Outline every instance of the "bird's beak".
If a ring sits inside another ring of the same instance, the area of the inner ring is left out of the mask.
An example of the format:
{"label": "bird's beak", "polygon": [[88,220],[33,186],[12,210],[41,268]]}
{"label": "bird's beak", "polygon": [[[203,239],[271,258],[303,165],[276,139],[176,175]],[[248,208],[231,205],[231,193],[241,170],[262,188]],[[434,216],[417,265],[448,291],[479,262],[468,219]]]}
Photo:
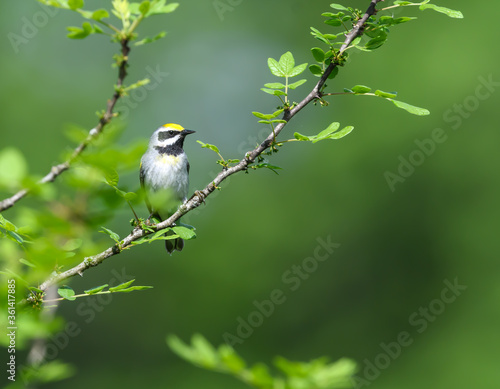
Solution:
{"label": "bird's beak", "polygon": [[195,133],[195,131],[186,129],[185,129],[181,132],[184,136]]}

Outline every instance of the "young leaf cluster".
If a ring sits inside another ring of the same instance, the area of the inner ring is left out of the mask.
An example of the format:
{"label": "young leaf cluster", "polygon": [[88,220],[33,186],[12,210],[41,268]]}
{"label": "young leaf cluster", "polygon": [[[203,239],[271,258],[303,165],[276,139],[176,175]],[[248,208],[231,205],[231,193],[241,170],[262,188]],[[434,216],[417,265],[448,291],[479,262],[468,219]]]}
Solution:
{"label": "young leaf cluster", "polygon": [[343,128],[343,129],[339,131],[340,123],[336,122],[333,122],[325,129],[316,135],[312,136],[308,136],[301,134],[297,132],[294,133],[294,139],[288,140],[291,141],[295,140],[298,141],[309,141],[313,143],[328,139],[332,139],[334,140],[342,138],[350,133],[355,128],[352,126],[347,126]]}
{"label": "young leaf cluster", "polygon": [[344,358],[329,364],[327,358],[320,358],[307,362],[297,362],[288,360],[282,357],[275,358],[274,365],[281,374],[277,376],[271,374],[269,367],[263,363],[257,363],[251,366],[226,343],[215,349],[202,335],[196,334],[192,338],[190,345],[186,344],[174,335],[167,337],[167,343],[174,353],[196,366],[212,371],[230,375],[244,382],[253,388],[262,389],[331,389],[352,387],[352,377],[356,371],[356,365],[353,361]]}
{"label": "young leaf cluster", "polygon": [[[266,93],[279,97],[284,109],[290,108],[288,96],[288,89],[295,89],[307,81],[306,79],[301,79],[290,84],[290,79],[299,75],[307,68],[307,62],[296,66],[295,64],[295,60],[291,52],[285,52],[278,61],[272,58],[268,58],[268,66],[272,74],[277,77],[284,78],[285,82],[284,84],[280,82],[267,83],[260,89]],[[278,115],[270,117],[267,120],[274,118]]]}
{"label": "young leaf cluster", "polygon": [[361,95],[368,96],[373,96],[380,97],[388,101],[390,101],[397,107],[405,110],[410,113],[415,115],[422,116],[429,115],[430,113],[427,109],[419,107],[400,101],[393,99],[397,96],[397,92],[385,92],[380,90],[376,90],[373,94],[371,91],[372,89],[366,86],[362,85],[357,85],[349,89],[345,88],[343,94]]}
{"label": "young leaf cluster", "polygon": [[[132,41],[137,38],[136,29],[143,19],[147,18],[153,15],[172,13],[178,6],[178,3],[174,3],[166,4],[166,0],[156,0],[137,2],[130,2],[127,0],[113,0],[112,5],[111,14],[105,9],[90,10],[84,9],[85,5],[84,0],[38,0],[42,3],[49,6],[75,11],[88,21],[84,22],[81,27],[67,27],[69,32],[67,36],[72,39],[83,39],[93,34],[105,34],[110,36],[117,41]],[[136,42],[136,46],[155,41],[163,37],[167,34],[163,31],[152,38],[145,38],[140,41]],[[112,14],[118,21],[119,23],[106,21]]]}
{"label": "young leaf cluster", "polygon": [[215,152],[220,158],[220,160],[217,160],[217,164],[221,165],[224,169],[225,169],[229,168],[231,163],[232,164],[239,163],[241,161],[238,159],[224,159],[220,152],[218,147],[214,145],[205,143],[199,140],[196,142],[200,144],[202,148],[206,148],[211,150]]}
{"label": "young leaf cluster", "polygon": [[394,1],[392,6],[387,7],[381,10],[385,10],[398,7],[413,6],[418,6],[420,10],[430,9],[440,13],[442,13],[452,18],[463,18],[463,14],[460,11],[451,9],[433,4],[430,3],[430,0],[426,0],[417,3],[406,1]]}
{"label": "young leaf cluster", "polygon": [[[382,11],[398,7],[411,6],[419,6],[420,10],[431,9],[445,14],[454,18],[462,18],[463,16],[461,12],[438,6],[434,4],[430,4],[430,0],[426,0],[418,3],[414,3],[407,1],[394,1],[394,5],[379,10],[377,14],[369,17],[362,31],[342,53],[336,46],[342,47],[345,38],[362,16],[362,12],[360,10],[334,3],[329,6],[337,12],[326,12],[321,15],[327,18],[324,23],[333,27],[339,27],[343,30],[333,33],[323,33],[317,28],[311,27],[311,35],[329,47],[325,50],[315,47],[311,49],[313,56],[317,63],[309,66],[309,69],[314,76],[321,77],[326,69],[332,62],[338,66],[344,66],[348,54],[346,50],[354,48],[364,51],[371,51],[380,48],[387,40],[390,31],[390,27],[397,25],[416,19],[415,17],[396,17],[393,15],[382,15]],[[329,78],[334,78],[338,72],[337,66],[329,75]],[[362,39],[363,33],[367,38]]]}
{"label": "young leaf cluster", "polygon": [[[105,294],[114,293],[126,293],[153,288],[152,286],[130,286],[135,282],[135,278],[131,280],[110,288],[108,284],[101,285],[84,291],[84,293],[77,295],[74,290],[70,287],[66,285],[60,286],[57,291],[58,295],[62,298],[54,300],[46,300],[43,302],[51,302],[61,300],[66,300],[73,301],[77,298],[83,297],[87,297],[93,295]],[[104,289],[109,288],[106,290]]]}
{"label": "young leaf cluster", "polygon": [[23,246],[26,243],[30,243],[27,236],[25,234],[25,229],[17,227],[17,226],[5,218],[0,214],[0,238],[4,237],[12,241],[16,242],[19,246]]}
{"label": "young leaf cluster", "polygon": [[155,232],[152,228],[146,225],[142,225],[142,228],[150,232],[154,232],[154,234],[145,236],[139,239],[132,242],[132,245],[138,245],[146,243],[149,243],[160,240],[168,240],[180,238],[184,240],[190,240],[196,238],[195,228],[192,226],[178,222],[176,223],[179,224],[172,227],[169,227]]}

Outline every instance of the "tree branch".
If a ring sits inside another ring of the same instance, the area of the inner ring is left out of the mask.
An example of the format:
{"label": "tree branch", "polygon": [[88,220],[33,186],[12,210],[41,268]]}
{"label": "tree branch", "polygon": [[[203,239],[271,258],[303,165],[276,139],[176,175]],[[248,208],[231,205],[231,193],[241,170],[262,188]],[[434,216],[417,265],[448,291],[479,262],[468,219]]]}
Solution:
{"label": "tree branch", "polygon": [[[53,166],[48,174],[46,174],[38,183],[42,184],[53,182],[60,174],[69,169],[71,165],[75,160],[89,145],[96,138],[101,134],[104,128],[112,119],[114,115],[113,110],[117,102],[122,95],[121,89],[124,80],[127,74],[128,58],[130,50],[128,39],[124,39],[120,42],[122,56],[119,63],[118,78],[115,90],[111,100],[108,100],[106,110],[100,119],[96,127],[90,130],[88,135],[84,141],[79,145],[75,149],[69,158],[63,163]],[[12,196],[0,201],[0,212],[10,208],[18,201],[25,197],[30,191],[27,189],[22,189]]]}
{"label": "tree branch", "polygon": [[[332,62],[327,68],[318,82],[311,91],[304,99],[291,109],[285,110],[283,118],[287,123],[279,123],[275,128],[263,142],[251,151],[246,153],[243,159],[236,165],[223,170],[202,190],[195,192],[192,197],[184,202],[175,213],[165,220],[151,227],[156,231],[172,226],[179,218],[199,206],[219,185],[223,181],[228,177],[240,171],[246,171],[251,164],[266,150],[272,145],[275,138],[283,129],[288,122],[301,110],[312,101],[321,97],[320,91],[329,76],[337,64]],[[128,235],[121,242],[94,256],[84,258],[82,262],[76,266],[62,273],[55,273],[38,287],[44,291],[50,286],[76,275],[82,275],[85,270],[98,265],[106,259],[110,257],[118,254],[122,251],[131,247],[135,241],[152,233],[137,227]],[[351,31],[347,34],[344,42],[340,49],[339,55],[343,53],[356,37],[362,33],[364,25],[370,16],[376,13],[375,7],[377,3],[384,0],[371,0],[370,5],[363,17],[358,21]]]}

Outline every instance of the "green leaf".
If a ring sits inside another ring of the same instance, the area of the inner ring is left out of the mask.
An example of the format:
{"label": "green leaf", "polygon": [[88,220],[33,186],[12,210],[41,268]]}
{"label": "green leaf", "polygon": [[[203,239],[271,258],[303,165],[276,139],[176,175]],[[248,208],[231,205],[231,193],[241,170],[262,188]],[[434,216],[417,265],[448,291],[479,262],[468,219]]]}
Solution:
{"label": "green leaf", "polygon": [[219,154],[219,150],[217,146],[211,144],[207,144],[201,141],[197,140],[197,144],[198,143],[200,144],[202,148],[207,148]]}
{"label": "green leaf", "polygon": [[330,74],[329,73],[328,79],[332,79],[336,77],[339,71],[339,67],[338,66],[334,68]]}
{"label": "green leaf", "polygon": [[4,230],[1,226],[0,228],[0,233],[6,234],[6,237],[20,245],[23,245],[24,241],[24,240],[19,234],[14,231]]}
{"label": "green leaf", "polygon": [[114,292],[117,293],[115,292],[123,293],[128,293],[134,291],[149,289],[153,288],[153,286],[133,286],[132,287],[121,289]]}
{"label": "green leaf", "polygon": [[422,108],[408,104],[407,103],[395,100],[389,99],[390,100],[399,108],[403,109],[410,113],[415,115],[422,116],[429,115],[430,113],[431,112],[426,109]]}
{"label": "green leaf", "polygon": [[338,130],[340,126],[340,123],[338,122],[332,122],[327,128],[315,136],[315,138],[321,138],[326,136]]}
{"label": "green leaf", "polygon": [[166,340],[168,345],[172,351],[180,357],[196,365],[198,364],[198,360],[194,351],[191,347],[186,344],[175,335],[169,335]]}
{"label": "green leaf", "polygon": [[128,288],[135,280],[136,279],[132,279],[132,280],[125,282],[114,287],[109,288],[109,291],[112,292],[116,292],[121,290],[124,289]]}
{"label": "green leaf", "polygon": [[233,348],[226,344],[222,344],[218,349],[218,354],[220,355],[221,361],[230,372],[237,373],[241,372],[245,369],[246,365],[245,361],[235,352]]}
{"label": "green leaf", "polygon": [[289,85],[288,86],[289,88],[293,90],[297,88],[299,86],[303,84],[307,81],[306,79],[302,79],[298,81],[296,81],[296,82]]}
{"label": "green leaf", "polygon": [[268,94],[276,96],[284,95],[285,96],[288,94],[280,90],[270,89],[265,88],[261,88],[262,91]]}
{"label": "green leaf", "polygon": [[44,293],[44,291],[38,288],[34,287],[28,287],[29,290],[33,292],[40,293]]}
{"label": "green leaf", "polygon": [[268,94],[273,95],[274,95],[275,90],[273,89],[261,88],[262,91]]}
{"label": "green leaf", "polygon": [[311,49],[311,51],[313,56],[316,61],[321,63],[324,61],[325,57],[325,53],[321,48],[315,47]]}
{"label": "green leaf", "polygon": [[273,120],[259,120],[258,123],[266,124],[277,123],[286,123],[286,121],[284,120],[277,119]]}
{"label": "green leaf", "polygon": [[[66,379],[72,377],[75,373],[76,368],[72,365],[67,363],[63,363],[59,360],[49,361],[45,360],[44,363],[40,364],[35,367],[32,364],[30,367],[26,366],[22,371],[21,376],[24,382],[31,382],[48,383]],[[48,306],[44,306],[44,309],[48,309]],[[36,323],[33,320],[32,323]]]}
{"label": "green leaf", "polygon": [[302,141],[312,141],[312,144],[322,140],[329,139],[339,139],[349,134],[353,130],[353,126],[348,126],[339,131],[337,131],[341,124],[337,122],[332,122],[326,129],[322,131],[318,134],[314,136],[307,136],[296,132],[294,135],[295,139]]}
{"label": "green leaf", "polygon": [[90,295],[95,294],[99,292],[100,292],[107,287],[108,287],[108,284],[105,284],[100,286],[86,290],[84,290],[84,293]]}
{"label": "green leaf", "polygon": [[261,119],[268,120],[273,119],[280,115],[284,110],[282,109],[280,109],[271,114],[263,114],[259,112],[252,112],[253,115]]}
{"label": "green leaf", "polygon": [[258,168],[265,168],[269,169],[275,173],[276,174],[280,174],[275,170],[282,170],[282,168],[278,166],[272,165],[266,162],[262,162],[254,165],[252,167],[257,169]]}
{"label": "green leaf", "polygon": [[148,12],[150,9],[150,5],[151,5],[150,1],[146,1],[148,0],[141,2],[138,8],[138,10],[142,15],[146,16]]}
{"label": "green leaf", "polygon": [[76,299],[74,290],[68,286],[60,286],[57,291],[60,296],[67,300],[68,300],[72,301]]}
{"label": "green leaf", "polygon": [[91,11],[87,11],[80,9],[75,10],[84,18],[89,19],[93,18],[92,17],[93,12]]}
{"label": "green leaf", "polygon": [[167,232],[172,230],[170,226],[168,228],[160,230],[155,233],[148,238],[148,242],[151,243],[152,241],[159,240],[168,240],[177,239],[179,235],[171,234],[166,234]]}
{"label": "green leaf", "polygon": [[196,238],[196,234],[193,229],[188,228],[184,226],[175,226],[171,228],[174,232],[176,234],[181,238],[185,240],[188,240]]}
{"label": "green leaf", "polygon": [[106,228],[101,226],[102,229],[104,229],[98,232],[100,232],[108,234],[111,238],[112,239],[117,243],[121,242],[120,241],[120,239],[119,235],[112,231]]}
{"label": "green leaf", "polygon": [[384,44],[387,39],[387,33],[383,32],[380,35],[372,39],[371,39],[366,43],[365,48],[369,50],[373,50],[378,48]]}
{"label": "green leaf", "polygon": [[69,239],[65,244],[61,246],[61,249],[65,251],[73,251],[77,249],[82,246],[83,240],[81,239]]}
{"label": "green leaf", "polygon": [[138,197],[137,193],[133,192],[127,192],[126,194],[125,192],[124,199],[127,201],[131,202],[135,201]]}
{"label": "green leaf", "polygon": [[288,76],[290,77],[294,77],[302,73],[306,69],[308,64],[306,62],[295,67],[289,72]]}
{"label": "green leaf", "polygon": [[36,267],[34,264],[23,258],[21,258],[20,257],[19,262],[33,268],[37,268]]}
{"label": "green leaf", "polygon": [[280,83],[267,83],[263,85],[267,88],[278,89],[282,89],[286,87],[284,84]]}
{"label": "green leaf", "polygon": [[103,31],[98,25],[95,24],[93,25],[94,33],[103,33]]}
{"label": "green leaf", "polygon": [[13,231],[17,230],[17,227],[12,223],[6,219],[0,214],[0,225],[9,231]]}
{"label": "green leaf", "polygon": [[109,14],[107,10],[103,9],[98,9],[92,13],[91,18],[97,21],[99,21],[105,18],[109,18]]}
{"label": "green leaf", "polygon": [[74,27],[66,27],[69,32],[67,35],[68,38],[73,39],[83,39],[94,32],[94,30],[91,24],[87,22],[82,23],[82,28]]}
{"label": "green leaf", "polygon": [[108,185],[114,188],[118,185],[119,180],[119,176],[116,170],[112,168],[108,168],[110,169],[106,169],[105,174],[105,180]]}
{"label": "green leaf", "polygon": [[271,117],[271,115],[269,114],[264,114],[259,112],[253,111],[252,114],[258,118],[263,119],[270,119]]}
{"label": "green leaf", "polygon": [[166,36],[167,33],[165,31],[161,31],[161,32],[152,38],[147,37],[137,42],[135,42],[135,46],[137,46],[145,44],[154,42]]}
{"label": "green leaf", "polygon": [[363,85],[357,85],[351,88],[351,89],[354,93],[359,94],[369,93],[371,90],[372,89],[368,87]]}
{"label": "green leaf", "polygon": [[[271,375],[268,368],[265,364],[261,363],[257,363],[251,367],[251,376],[250,381],[251,379],[252,384],[259,388],[285,388],[285,383],[279,384],[279,379],[274,379]],[[307,383],[305,386],[301,385],[300,387],[305,388],[303,389],[310,387]],[[299,386],[295,387],[299,389]]]}
{"label": "green leaf", "polygon": [[216,366],[218,362],[218,357],[217,353],[215,349],[202,335],[198,334],[194,334],[191,339],[192,347],[198,355],[199,360],[201,364],[205,367],[212,368]]}
{"label": "green leaf", "polygon": [[358,45],[362,39],[362,37],[358,37],[354,39],[351,43],[350,47],[352,47]]}
{"label": "green leaf", "polygon": [[284,112],[284,109],[280,109],[276,111],[271,114],[271,119],[278,117],[280,114]]}
{"label": "green leaf", "polygon": [[300,141],[307,141],[311,140],[309,136],[306,136],[297,132],[294,133],[294,138]]}
{"label": "green leaf", "polygon": [[313,65],[309,65],[309,69],[312,74],[317,76],[321,76],[323,74],[323,70],[320,66],[316,64],[311,64]]}
{"label": "green leaf", "polygon": [[463,18],[463,14],[459,11],[439,6],[432,4],[424,4],[419,7],[421,10],[430,9],[445,14],[450,17],[455,18]]}
{"label": "green leaf", "polygon": [[321,138],[315,139],[311,142],[314,143],[315,143],[321,140],[328,139],[338,139],[342,138],[350,133],[355,128],[352,126],[346,126],[346,127],[339,131],[333,133],[329,135],[325,136]]}
{"label": "green leaf", "polygon": [[328,45],[330,45],[330,43],[320,31],[313,27],[310,27],[311,31],[311,34],[317,39]]}
{"label": "green leaf", "polygon": [[163,5],[167,2],[164,0],[161,0],[151,3],[150,9],[146,16],[148,16],[156,14],[163,14],[170,13],[176,10],[179,5],[179,3],[172,3],[165,5]]}
{"label": "green leaf", "polygon": [[74,10],[85,7],[84,6],[84,1],[82,0],[68,0],[68,5],[71,10]]}
{"label": "green leaf", "polygon": [[[129,85],[124,88],[124,91],[128,92],[134,89],[141,87],[150,83],[150,79],[148,78],[144,78],[134,83]],[[147,37],[146,39],[148,39]]]}
{"label": "green leaf", "polygon": [[57,8],[59,8],[70,9],[67,3],[68,2],[64,3],[60,0],[37,0],[41,3],[45,5],[50,6]]}
{"label": "green leaf", "polygon": [[11,147],[7,147],[0,151],[0,185],[9,188],[13,188],[17,187],[22,179],[26,177],[28,170],[27,163],[24,156],[17,148]]}
{"label": "green leaf", "polygon": [[272,74],[278,77],[285,77],[286,75],[284,71],[276,60],[272,58],[268,58],[268,66]]}
{"label": "green leaf", "polygon": [[375,95],[385,98],[393,98],[397,96],[397,93],[393,92],[385,92],[380,90],[376,90],[375,93]]}
{"label": "green leaf", "polygon": [[291,76],[291,74],[295,66],[295,61],[291,52],[288,51],[280,57],[279,64],[280,67],[287,76]]}
{"label": "green leaf", "polygon": [[342,25],[342,22],[337,18],[333,19],[328,19],[323,22],[326,24],[332,26],[337,27]]}
{"label": "green leaf", "polygon": [[342,5],[334,3],[332,3],[331,5],[330,3],[330,7],[334,9],[344,11],[348,11],[349,13],[349,10],[347,8]]}
{"label": "green leaf", "polygon": [[395,25],[407,22],[418,18],[414,17],[404,17],[394,18],[390,16],[384,16],[380,17],[379,22],[380,24],[389,25],[387,26]]}

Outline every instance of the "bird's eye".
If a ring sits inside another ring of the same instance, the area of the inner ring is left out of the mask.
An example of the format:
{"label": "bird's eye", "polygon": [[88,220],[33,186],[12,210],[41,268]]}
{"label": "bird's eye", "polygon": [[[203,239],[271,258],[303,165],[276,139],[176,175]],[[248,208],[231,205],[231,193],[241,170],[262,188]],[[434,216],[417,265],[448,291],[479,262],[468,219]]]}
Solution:
{"label": "bird's eye", "polygon": [[166,131],[162,131],[158,133],[158,141],[162,141],[166,140],[170,138],[174,135],[174,132],[170,130]]}
{"label": "bird's eye", "polygon": [[169,130],[168,132],[170,137],[174,136],[176,133],[177,132],[173,130]]}

